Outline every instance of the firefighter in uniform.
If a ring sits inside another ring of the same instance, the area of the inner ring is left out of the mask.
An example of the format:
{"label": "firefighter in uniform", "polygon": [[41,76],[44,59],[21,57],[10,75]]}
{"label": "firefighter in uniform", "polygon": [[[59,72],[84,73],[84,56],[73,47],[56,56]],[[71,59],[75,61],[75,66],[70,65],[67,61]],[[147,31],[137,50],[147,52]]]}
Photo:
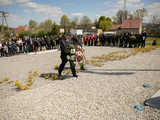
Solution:
{"label": "firefighter in uniform", "polygon": [[76,73],[74,60],[72,59],[75,59],[71,56],[74,54],[74,48],[73,50],[74,46],[73,43],[73,39],[72,39],[70,34],[66,34],[65,36],[60,39],[60,42],[61,56],[60,55],[62,62],[60,65],[59,70],[58,68],[58,73],[59,79],[62,79],[63,78],[61,74],[67,62],[69,61],[71,70],[73,75],[73,77],[78,77]]}

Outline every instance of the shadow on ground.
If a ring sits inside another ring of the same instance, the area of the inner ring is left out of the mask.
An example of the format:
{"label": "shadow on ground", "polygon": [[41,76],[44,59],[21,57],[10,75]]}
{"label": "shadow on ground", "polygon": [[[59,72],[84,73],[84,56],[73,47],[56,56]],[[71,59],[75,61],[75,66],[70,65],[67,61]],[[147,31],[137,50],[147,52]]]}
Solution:
{"label": "shadow on ground", "polygon": [[[160,69],[87,69],[84,71],[80,71],[83,73],[97,74],[106,75],[132,75],[139,71],[141,72],[152,71],[150,72],[158,71],[159,73]],[[58,74],[56,73],[43,73],[39,76],[46,79],[51,79],[56,75]],[[64,77],[63,75],[64,79],[70,78],[73,76],[71,75],[64,75]],[[70,69],[69,67],[65,67],[65,69]],[[60,79],[56,79],[54,80],[58,80]]]}
{"label": "shadow on ground", "polygon": [[[60,79],[58,78],[58,74],[56,73],[42,73],[42,75],[41,73],[39,77],[46,79],[57,80],[62,80],[62,79]],[[65,79],[72,78],[72,75],[63,75],[63,79],[63,81]]]}
{"label": "shadow on ground", "polygon": [[82,72],[85,73],[96,74],[107,75],[132,75],[136,73],[132,72],[101,72],[88,70],[86,70]]}
{"label": "shadow on ground", "polygon": [[160,69],[88,69],[86,70],[90,70],[103,71],[143,71],[141,72],[146,71],[152,71],[150,72],[155,71],[160,71]]}

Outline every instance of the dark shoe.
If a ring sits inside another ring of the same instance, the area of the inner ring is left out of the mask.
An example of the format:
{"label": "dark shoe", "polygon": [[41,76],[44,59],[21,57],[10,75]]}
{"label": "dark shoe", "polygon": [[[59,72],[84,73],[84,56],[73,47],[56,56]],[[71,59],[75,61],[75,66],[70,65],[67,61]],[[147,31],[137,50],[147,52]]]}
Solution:
{"label": "dark shoe", "polygon": [[83,66],[82,68],[79,69],[83,71],[85,70]]}
{"label": "dark shoe", "polygon": [[74,75],[72,76],[78,78],[78,75]]}

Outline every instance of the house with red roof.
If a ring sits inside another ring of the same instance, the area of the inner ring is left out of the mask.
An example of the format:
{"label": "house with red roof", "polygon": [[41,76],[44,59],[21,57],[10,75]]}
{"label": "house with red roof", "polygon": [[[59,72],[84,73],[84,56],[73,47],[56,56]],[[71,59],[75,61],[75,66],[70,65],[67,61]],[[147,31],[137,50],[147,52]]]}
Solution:
{"label": "house with red roof", "polygon": [[20,32],[24,30],[26,30],[27,32],[28,28],[27,26],[20,26],[18,27],[14,30],[14,32],[17,36],[19,33]]}
{"label": "house with red roof", "polygon": [[127,19],[129,20],[125,20],[121,23],[123,24],[113,24],[112,27],[111,31],[124,32],[128,32],[132,34],[141,34],[142,32],[142,20],[140,19]]}

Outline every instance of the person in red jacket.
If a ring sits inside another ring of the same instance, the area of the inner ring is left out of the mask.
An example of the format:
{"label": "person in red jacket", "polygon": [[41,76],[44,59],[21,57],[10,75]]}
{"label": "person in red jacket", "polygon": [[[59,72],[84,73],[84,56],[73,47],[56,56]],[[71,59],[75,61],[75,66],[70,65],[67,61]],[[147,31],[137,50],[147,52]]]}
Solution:
{"label": "person in red jacket", "polygon": [[87,42],[88,42],[88,46],[90,46],[90,35],[88,35]]}
{"label": "person in red jacket", "polygon": [[87,36],[85,34],[84,39],[83,43],[84,41],[84,45],[87,45]]}
{"label": "person in red jacket", "polygon": [[94,36],[94,46],[97,46],[97,37],[95,33]]}
{"label": "person in red jacket", "polygon": [[90,39],[91,43],[91,46],[93,46],[93,34],[92,34]]}

